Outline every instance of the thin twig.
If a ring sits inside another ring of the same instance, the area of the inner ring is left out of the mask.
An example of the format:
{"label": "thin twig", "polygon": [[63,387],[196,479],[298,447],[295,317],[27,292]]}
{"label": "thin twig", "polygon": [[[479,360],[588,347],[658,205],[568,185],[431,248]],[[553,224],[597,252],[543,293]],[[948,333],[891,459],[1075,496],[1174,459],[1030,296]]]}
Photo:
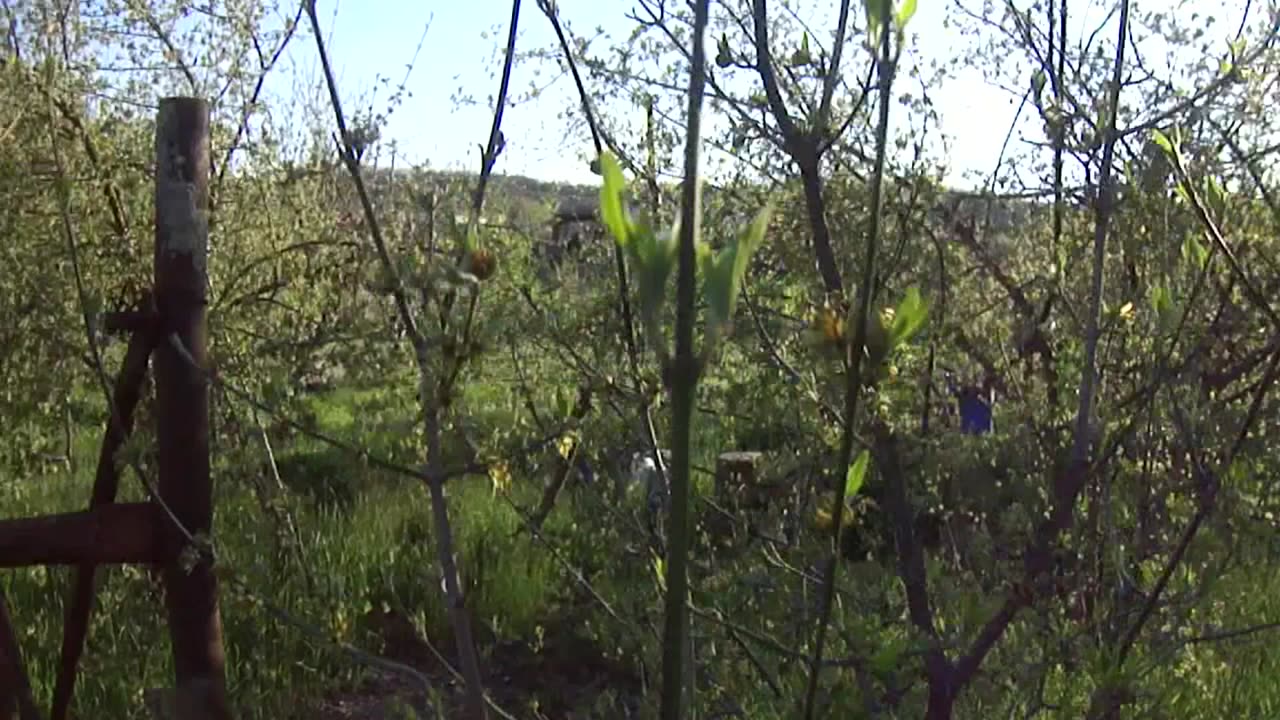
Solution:
{"label": "thin twig", "polygon": [[[895,35],[887,24],[893,16],[891,0],[881,0],[881,16],[887,25],[882,28],[876,63],[879,76],[879,86],[876,154],[871,187],[871,201],[862,277],[859,286],[853,339],[846,345],[844,358],[845,404],[839,462],[832,515],[831,544],[823,575],[821,602],[802,713],[805,720],[812,720],[816,714],[823,655],[834,604],[846,500],[846,484],[842,479],[853,461],[858,410],[861,392],[864,351],[868,334],[878,251],[882,232],[885,174],[893,83],[896,60],[892,39]],[[755,0],[758,42],[762,33],[764,0]],[[768,54],[767,47],[757,51]],[[772,104],[776,89],[770,95]]]}

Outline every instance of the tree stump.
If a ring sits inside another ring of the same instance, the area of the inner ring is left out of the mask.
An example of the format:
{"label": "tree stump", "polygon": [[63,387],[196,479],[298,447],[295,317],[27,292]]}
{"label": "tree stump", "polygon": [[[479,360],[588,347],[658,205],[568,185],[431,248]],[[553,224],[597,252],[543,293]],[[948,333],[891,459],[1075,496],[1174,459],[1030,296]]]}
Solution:
{"label": "tree stump", "polygon": [[712,534],[718,538],[736,540],[740,532],[750,526],[750,519],[743,516],[743,512],[759,508],[760,485],[758,478],[758,468],[764,453],[756,451],[732,451],[722,453],[718,456],[716,465],[714,495],[718,512],[709,524]]}
{"label": "tree stump", "polygon": [[718,503],[727,508],[735,508],[742,504],[746,494],[751,494],[756,486],[757,467],[764,453],[756,451],[733,451],[720,454],[717,459],[715,481],[715,495]]}

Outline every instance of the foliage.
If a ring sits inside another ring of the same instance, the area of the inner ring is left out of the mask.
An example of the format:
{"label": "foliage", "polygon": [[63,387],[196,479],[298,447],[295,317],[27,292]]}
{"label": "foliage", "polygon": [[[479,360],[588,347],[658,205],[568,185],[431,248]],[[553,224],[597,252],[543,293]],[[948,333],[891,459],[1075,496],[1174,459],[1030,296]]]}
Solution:
{"label": "foliage", "polygon": [[[1027,91],[1038,142],[1013,143],[976,194],[945,187],[925,148],[940,126],[928,99],[950,69],[914,72],[906,24],[940,8],[809,2],[813,15],[759,1],[711,4],[705,156],[726,171],[704,185],[695,305],[701,361],[716,360],[692,396],[689,597],[695,714],[791,719],[805,694],[836,514],[842,529],[817,716],[926,717],[937,677],[957,679],[953,717],[1268,717],[1280,706],[1272,643],[1277,623],[1276,378],[1279,208],[1274,198],[1274,118],[1264,99],[1275,78],[1274,16],[1252,15],[1222,51],[1219,34],[1164,8],[1130,8],[1134,43],[1157,37],[1205,60],[1161,82],[1125,83],[1116,111],[1108,98],[1113,46],[1081,46],[1045,8],[968,3],[956,22],[979,30],[955,58]],[[59,182],[67,180],[92,313],[133,305],[150,280],[154,93],[194,93],[214,98],[215,203],[210,288],[216,522],[230,682],[240,717],[324,717],[336,697],[398,695],[426,717],[425,701],[451,703],[452,633],[426,488],[387,466],[418,467],[428,447],[415,358],[393,318],[388,271],[369,242],[371,227],[332,144],[328,107],[309,98],[255,97],[274,48],[298,33],[296,6],[239,1],[193,16],[184,3],[91,1],[59,21],[45,1],[5,6],[0,76],[0,310],[0,480],[11,518],[83,509],[107,412],[90,363],[60,223]],[[469,469],[446,481],[461,580],[494,700],[516,716],[649,717],[656,713],[669,524],[648,525],[647,495],[627,482],[631,456],[674,434],[669,364],[673,314],[675,151],[685,140],[690,13],[685,4],[640,3],[627,42],[567,41],[573,55],[527,51],[518,62],[576,63],[602,136],[601,187],[567,187],[496,174],[474,240],[493,260],[471,334],[437,331],[441,302],[476,266],[440,270],[468,238],[474,176],[387,165],[377,129],[398,102],[362,103],[351,124],[368,138],[359,164],[415,319],[434,345],[427,375],[457,380],[440,398],[440,467]],[[73,708],[114,717],[142,717],[142,688],[170,684],[159,581],[143,568],[105,570]],[[61,568],[7,570],[4,587],[39,703],[52,693],[69,573]],[[901,54],[873,277],[863,283],[878,120],[870,52],[888,24]],[[553,207],[594,198],[607,235],[551,268],[545,253]],[[1099,382],[1086,416],[1084,483],[1069,494],[1080,377],[1092,369]],[[991,433],[961,434],[953,390],[994,396]],[[1101,211],[1108,212],[1094,353],[1088,351],[1092,253]],[[620,243],[637,319],[645,325],[633,356],[609,241]],[[762,451],[752,486],[714,476],[724,451]],[[436,698],[422,698],[412,678],[357,662],[350,648],[406,663],[430,679]],[[150,389],[127,453],[154,473]],[[1109,120],[1117,123],[1112,193],[1098,186]],[[650,139],[627,108],[643,96],[659,109]],[[103,336],[108,371],[119,368],[122,343]],[[868,324],[859,348],[857,293],[866,289]],[[143,486],[127,472],[122,500],[142,500]],[[850,46],[837,54],[830,29],[844,21]],[[854,380],[861,400],[852,414],[843,405]],[[63,178],[52,164],[54,142],[66,163]],[[854,378],[849,350],[866,352]],[[999,620],[999,642],[978,645]]]}

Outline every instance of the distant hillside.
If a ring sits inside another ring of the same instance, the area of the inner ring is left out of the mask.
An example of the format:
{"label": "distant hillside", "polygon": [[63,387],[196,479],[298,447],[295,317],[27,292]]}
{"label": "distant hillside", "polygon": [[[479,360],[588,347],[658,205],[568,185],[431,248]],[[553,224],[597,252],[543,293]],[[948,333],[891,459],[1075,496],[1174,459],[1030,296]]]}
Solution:
{"label": "distant hillside", "polygon": [[[490,179],[488,192],[509,197],[515,197],[542,202],[550,201],[593,202],[598,195],[599,185],[584,185],[544,181],[521,175],[494,174]],[[477,175],[471,172],[449,171],[425,171],[423,175],[434,180],[449,184],[462,184],[466,186],[474,186]]]}
{"label": "distant hillside", "polygon": [[[521,175],[494,174],[490,179],[486,194],[485,223],[510,224],[528,229],[537,226],[549,227],[556,208],[591,209],[598,203],[599,186],[545,181]],[[1047,203],[1036,198],[984,196],[967,191],[942,190],[928,215],[939,224],[949,215],[974,218],[988,242],[997,243],[1018,228],[1034,223],[1038,214],[1047,211]],[[393,178],[398,182],[407,182],[418,188],[435,187],[440,201],[447,204],[458,221],[464,221],[477,178],[475,172],[411,169],[396,169],[393,174],[383,170],[374,170],[368,177],[375,192],[386,187]],[[715,199],[717,188],[707,188],[706,198]],[[668,197],[674,197],[676,187],[668,187]],[[795,201],[798,206],[803,202],[797,197]]]}

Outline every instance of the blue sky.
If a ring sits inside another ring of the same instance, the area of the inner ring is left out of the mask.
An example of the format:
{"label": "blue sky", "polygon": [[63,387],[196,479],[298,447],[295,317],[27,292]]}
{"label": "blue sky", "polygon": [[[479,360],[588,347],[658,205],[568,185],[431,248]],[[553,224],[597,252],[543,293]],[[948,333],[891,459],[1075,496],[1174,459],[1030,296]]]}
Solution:
{"label": "blue sky", "polygon": [[[500,46],[505,42],[510,16],[510,3],[492,0],[433,2],[411,0],[321,0],[317,3],[322,24],[332,33],[330,49],[346,103],[376,90],[375,97],[385,99],[391,90],[375,85],[379,76],[392,78],[392,86],[403,80],[409,63],[416,62],[407,85],[412,94],[391,117],[383,137],[394,137],[404,160],[440,167],[475,169],[478,165],[478,147],[487,137],[500,66]],[[568,77],[559,79],[536,101],[506,110],[503,127],[509,142],[498,171],[558,180],[586,180],[592,177],[576,158],[590,147],[585,137],[566,147],[565,132],[555,115],[574,99]],[[561,15],[574,31],[589,32],[599,25],[620,27],[624,4],[604,1],[560,0]],[[549,25],[533,0],[523,1],[517,50],[551,46],[556,41]],[[315,73],[314,46],[310,41],[295,45],[291,53],[297,70],[309,75]],[[525,90],[534,79],[528,66],[516,66],[512,80],[512,91]],[[454,101],[460,90],[474,96],[474,103],[461,104]],[[421,39],[422,45],[415,62],[414,53]]]}
{"label": "blue sky", "polygon": [[[379,75],[399,84],[422,41],[408,86],[412,95],[393,115],[383,137],[396,139],[401,162],[424,163],[437,168],[476,168],[479,144],[485,140],[491,116],[491,95],[496,91],[501,45],[505,40],[511,7],[507,0],[473,0],[431,3],[420,0],[320,0],[318,8],[339,77],[339,86],[348,105],[374,90],[375,107],[383,106],[390,89],[377,86]],[[534,77],[531,66],[517,64],[512,84],[514,90],[527,89],[532,81],[547,85],[537,100],[508,109],[504,122],[508,145],[497,170],[553,180],[595,182],[583,159],[591,148],[587,136],[568,133],[556,115],[577,102],[570,78]],[[949,181],[958,184],[966,171],[990,171],[1021,99],[987,83],[977,69],[961,68],[954,79],[932,93],[948,140]],[[908,52],[913,62],[943,61],[952,56],[963,41],[943,24],[952,0],[919,0],[919,8],[910,28],[916,36]],[[625,36],[631,26],[624,14],[635,5],[631,0],[558,0],[561,16],[575,36],[588,36],[598,27],[615,38]],[[517,49],[554,46],[555,38],[534,0],[523,2]],[[1225,37],[1239,21],[1238,1],[1181,0],[1182,10],[1216,8],[1223,18],[1211,31]],[[313,43],[305,42],[294,45],[285,72],[316,79]],[[1079,5],[1073,24],[1081,29],[1104,18],[1104,9]],[[475,96],[475,104],[454,102],[460,89]],[[1034,137],[1036,128],[1024,122],[1022,129]]]}

